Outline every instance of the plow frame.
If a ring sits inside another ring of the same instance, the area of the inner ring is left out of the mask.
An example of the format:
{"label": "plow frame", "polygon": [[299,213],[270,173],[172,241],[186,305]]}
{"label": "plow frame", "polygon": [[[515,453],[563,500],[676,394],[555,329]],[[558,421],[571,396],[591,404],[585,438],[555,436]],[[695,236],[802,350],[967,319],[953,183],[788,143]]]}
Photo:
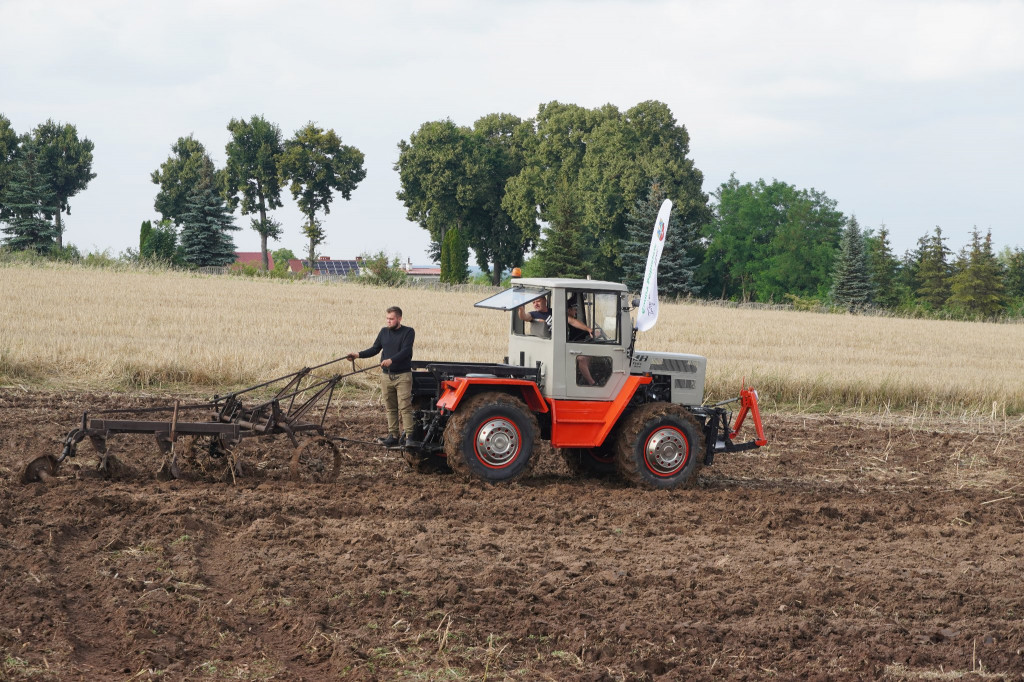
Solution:
{"label": "plow frame", "polygon": [[[92,413],[103,417],[91,419],[89,411],[83,412],[80,425],[65,436],[60,457],[45,455],[29,462],[22,479],[26,483],[48,479],[53,476],[64,461],[77,455],[78,444],[87,438],[101,456],[99,468],[108,474],[110,465],[107,442],[111,436],[121,434],[152,434],[164,458],[157,476],[164,479],[181,477],[174,446],[180,436],[211,437],[211,453],[218,457],[246,438],[285,435],[296,449],[301,449],[300,437],[324,437],[326,416],[338,384],[348,377],[376,368],[372,366],[347,372],[324,376],[315,372],[347,359],[342,357],[221,396],[217,394],[208,402],[183,404],[177,399],[170,405],[156,407],[115,409]],[[276,388],[271,397],[253,405],[247,405],[241,398],[258,390]],[[109,418],[108,414],[130,416],[169,414],[169,419]],[[237,463],[232,461],[232,477],[236,472]]]}

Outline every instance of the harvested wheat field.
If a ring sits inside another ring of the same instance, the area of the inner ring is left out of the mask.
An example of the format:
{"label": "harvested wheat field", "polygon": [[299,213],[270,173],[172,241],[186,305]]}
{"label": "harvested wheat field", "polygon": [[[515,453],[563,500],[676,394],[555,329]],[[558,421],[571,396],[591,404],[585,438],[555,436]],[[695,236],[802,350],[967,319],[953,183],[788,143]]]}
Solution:
{"label": "harvested wheat field", "polygon": [[[118,435],[108,441],[118,465],[109,480],[97,471],[98,456],[86,441],[50,482],[23,485],[20,474],[29,459],[59,452],[64,435],[91,412],[210,397],[218,388],[276,376],[369,345],[386,301],[403,305],[418,334],[417,357],[460,358],[470,347],[495,347],[470,359],[491,360],[502,353],[503,331],[485,331],[494,315],[470,307],[487,293],[395,291],[137,274],[127,288],[67,269],[81,294],[50,277],[35,295],[48,320],[0,302],[0,546],[0,680],[696,680],[709,679],[928,680],[1024,679],[1024,487],[1020,371],[998,385],[985,386],[1001,344],[1021,331],[1019,324],[952,327],[976,335],[973,351],[955,367],[928,371],[881,362],[858,374],[836,360],[835,346],[849,346],[848,358],[871,352],[842,317],[668,305],[646,347],[707,354],[719,393],[745,376],[762,390],[768,448],[718,456],[692,489],[652,493],[611,478],[573,478],[557,454],[545,447],[532,474],[513,485],[487,486],[441,473],[415,473],[398,453],[363,443],[343,442],[340,474],[334,483],[294,482],[287,473],[292,450],[286,439],[247,441],[238,447],[240,478],[212,466],[186,480],[161,481],[154,475],[162,459],[151,437]],[[828,409],[818,393],[811,412],[759,384],[801,362],[810,363],[822,384],[864,381],[864,410]],[[327,414],[327,432],[366,442],[385,428],[378,394],[350,385]],[[876,401],[890,382],[919,382],[906,411]],[[932,357],[949,358],[966,342],[947,333],[920,340]],[[438,341],[444,323],[428,321],[427,309],[458,311],[451,346]],[[833,339],[808,349],[820,319],[832,325]],[[793,355],[780,365],[760,354],[766,342]],[[870,320],[897,325],[893,336],[872,332],[901,354],[899,320]],[[103,326],[89,316],[90,304],[119,317]],[[0,278],[32,278],[39,273],[7,268]]]}

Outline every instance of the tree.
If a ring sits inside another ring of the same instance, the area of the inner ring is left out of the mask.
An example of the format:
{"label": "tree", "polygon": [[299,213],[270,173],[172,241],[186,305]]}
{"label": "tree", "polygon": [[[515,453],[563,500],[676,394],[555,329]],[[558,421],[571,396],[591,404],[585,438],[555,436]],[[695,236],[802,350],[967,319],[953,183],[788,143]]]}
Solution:
{"label": "tree", "polygon": [[310,122],[284,143],[284,151],[279,159],[278,165],[281,185],[289,184],[292,195],[307,218],[303,231],[309,240],[308,258],[311,264],[316,261],[315,248],[327,238],[321,224],[315,216],[319,210],[329,215],[334,192],[339,191],[344,199],[349,200],[352,192],[367,174],[363,167],[364,154],[353,146],[343,145],[339,136],[331,128],[325,131]]}
{"label": "tree", "polygon": [[797,188],[777,180],[768,185],[762,178],[755,183],[740,184],[734,175],[715,192],[718,202],[716,219],[706,227],[707,251],[700,272],[700,279],[720,291],[721,298],[738,297],[745,301],[755,296],[758,300],[781,300],[787,294],[802,296],[824,296],[831,283],[832,266],[845,218],[836,208],[836,203],[822,192]]}
{"label": "tree", "polygon": [[865,233],[866,252],[872,302],[882,307],[889,308],[894,308],[901,302],[905,289],[901,287],[897,279],[899,267],[899,262],[892,252],[887,228],[883,224],[876,235],[869,229]]}
{"label": "tree", "polygon": [[1002,265],[1004,273],[1005,294],[1012,299],[1024,299],[1024,249],[1018,248],[1011,249],[1007,246],[1002,249],[999,254],[999,259]]}
{"label": "tree", "polygon": [[146,220],[141,223],[140,229],[139,252],[141,254],[145,247],[146,242],[152,232],[152,223],[150,220]]}
{"label": "tree", "polygon": [[950,280],[950,294],[947,304],[951,308],[960,310],[969,315],[984,318],[994,317],[1001,312],[1005,303],[1005,293],[1002,268],[992,248],[991,231],[982,239],[976,226],[971,232],[972,236],[970,247],[961,262],[959,270]]}
{"label": "tree", "polygon": [[522,170],[525,163],[526,141],[532,133],[532,124],[510,114],[491,114],[477,120],[472,128],[470,154],[466,167],[472,193],[465,233],[466,241],[476,254],[476,262],[483,271],[489,275],[494,286],[500,285],[502,273],[508,268],[521,266],[525,253],[532,248],[539,235],[539,228],[535,223],[524,226],[517,224],[503,206],[507,182]]}
{"label": "tree", "polygon": [[405,205],[407,218],[428,231],[432,242],[428,254],[433,260],[438,261],[441,255],[441,248],[448,230],[463,227],[468,222],[473,199],[476,194],[467,170],[470,161],[472,140],[470,130],[457,125],[449,119],[423,123],[418,130],[410,135],[409,141],[401,140],[398,145],[400,155],[393,169],[398,172],[401,185],[397,198]]}
{"label": "tree", "polygon": [[864,237],[855,216],[851,216],[841,238],[838,255],[834,265],[831,298],[836,304],[851,309],[867,305],[870,299],[871,287]]}
{"label": "tree", "polygon": [[408,278],[408,273],[402,269],[401,264],[397,256],[391,259],[385,251],[379,251],[373,254],[365,253],[361,254],[362,263],[360,267],[360,280],[376,286],[400,286],[406,283]]}
{"label": "tree", "polygon": [[942,229],[937,225],[932,236],[926,235],[918,240],[918,259],[916,266],[915,279],[917,283],[916,294],[919,300],[936,310],[944,305],[949,295],[949,282],[951,275],[951,269],[947,259],[951,253],[945,244],[946,238],[942,236]]}
{"label": "tree", "polygon": [[561,191],[553,197],[549,215],[551,219],[550,226],[546,231],[536,253],[537,266],[542,277],[558,277],[583,278],[587,276],[588,247],[584,235],[580,202],[569,182],[564,178],[561,182]]}
{"label": "tree", "polygon": [[188,197],[195,192],[202,192],[208,189],[219,189],[222,181],[220,175],[204,146],[191,136],[179,138],[172,147],[172,153],[159,169],[151,174],[152,182],[160,186],[153,206],[164,218],[170,220],[177,226],[183,225],[183,216],[187,209]]}
{"label": "tree", "polygon": [[462,284],[468,279],[468,269],[467,265],[468,255],[468,248],[458,228],[447,230],[442,246],[441,255],[441,282],[453,284]]}
{"label": "tree", "polygon": [[185,263],[196,267],[228,265],[236,260],[235,245],[229,232],[238,229],[222,196],[212,186],[198,185],[187,195],[181,217],[181,232],[180,236],[182,259]]}
{"label": "tree", "polygon": [[296,259],[296,255],[290,249],[284,248],[273,250],[272,254],[274,262],[274,271],[281,274],[288,272],[289,264],[289,260]]}
{"label": "tree", "polygon": [[150,227],[141,238],[139,258],[156,260],[168,263],[174,263],[179,260],[178,245],[178,233],[172,222],[166,219],[161,221],[154,227],[149,220],[142,224]]}
{"label": "tree", "polygon": [[[621,255],[624,282],[631,291],[639,292],[642,287],[653,228],[660,208],[666,197],[660,184],[656,182],[651,184],[647,197],[638,201],[627,216],[627,236],[622,240]],[[701,288],[694,279],[694,262],[690,253],[695,247],[698,236],[696,225],[683,222],[677,223],[674,206],[659,265],[659,293],[669,297],[687,296],[699,293]]]}
{"label": "tree", "polygon": [[[673,201],[673,224],[701,227],[710,221],[712,214],[708,205],[709,197],[702,191],[703,176],[689,157],[689,136],[686,128],[678,123],[667,105],[657,101],[645,101],[622,113],[608,105],[596,113],[597,122],[588,139],[579,178],[584,208],[584,222],[597,247],[590,268],[597,278],[617,280],[621,277],[620,244],[626,236],[628,215],[638,200],[646,200],[651,183],[657,181],[667,197]],[[687,243],[690,258],[695,261],[701,256],[701,250],[697,241],[693,240]]]}
{"label": "tree", "polygon": [[496,285],[506,267],[521,265],[525,251],[531,249],[539,231],[535,222],[524,227],[515,221],[503,205],[508,180],[521,171],[524,163],[525,140],[532,134],[532,124],[509,114],[490,114],[477,120],[472,128],[458,126],[449,119],[425,123],[405,141],[399,143],[399,158],[394,168],[399,172],[402,187],[397,196],[407,208],[407,217],[428,231],[431,237],[430,256],[437,261],[448,229],[457,229],[475,254],[477,263]]}
{"label": "tree", "polygon": [[13,173],[19,150],[19,139],[8,118],[0,113],[0,222],[10,215],[3,202],[4,191],[8,184]]}
{"label": "tree", "polygon": [[32,250],[38,253],[47,253],[56,246],[56,231],[54,225],[49,222],[58,210],[58,202],[52,188],[52,184],[42,168],[34,139],[24,134],[19,140],[19,154],[11,169],[11,173],[0,199],[0,203],[5,207],[7,227],[3,228],[3,232],[8,235],[4,242],[14,251]]}
{"label": "tree", "polygon": [[71,124],[61,124],[49,119],[35,128],[33,134],[39,157],[40,168],[49,182],[57,203],[58,210],[54,215],[57,248],[62,248],[63,244],[62,240],[63,228],[61,220],[61,212],[70,214],[69,199],[85,188],[96,175],[92,170],[94,143],[87,138],[79,140],[76,127]]}
{"label": "tree", "polygon": [[231,119],[227,127],[233,136],[226,146],[227,161],[225,182],[229,208],[233,210],[241,204],[241,215],[258,214],[251,222],[251,227],[260,235],[263,270],[269,269],[267,239],[279,239],[281,234],[281,224],[267,216],[267,210],[281,207],[281,185],[278,160],[284,149],[280,127],[255,114],[248,122],[241,119]]}

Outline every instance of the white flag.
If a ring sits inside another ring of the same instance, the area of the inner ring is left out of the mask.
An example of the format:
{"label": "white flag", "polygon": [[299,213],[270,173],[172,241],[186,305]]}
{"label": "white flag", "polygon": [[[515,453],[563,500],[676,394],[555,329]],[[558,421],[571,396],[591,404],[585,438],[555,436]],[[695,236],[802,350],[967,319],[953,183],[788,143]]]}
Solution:
{"label": "white flag", "polygon": [[664,245],[667,232],[672,202],[667,198],[661,206],[657,217],[652,235],[640,299],[639,311],[636,324],[637,331],[646,331],[653,327],[657,320],[659,310],[658,303],[657,272]]}

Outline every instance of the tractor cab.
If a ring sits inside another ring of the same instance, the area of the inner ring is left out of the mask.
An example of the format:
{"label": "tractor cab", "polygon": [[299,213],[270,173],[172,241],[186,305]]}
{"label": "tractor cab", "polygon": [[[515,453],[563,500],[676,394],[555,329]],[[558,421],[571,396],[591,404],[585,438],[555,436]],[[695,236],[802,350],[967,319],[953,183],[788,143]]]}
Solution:
{"label": "tractor cab", "polygon": [[575,279],[523,278],[512,280],[512,287],[477,303],[476,307],[504,310],[510,314],[508,363],[525,367],[540,367],[542,393],[546,398],[596,401],[612,401],[619,395],[629,373],[628,349],[631,331],[630,307],[625,286],[618,283]]}

